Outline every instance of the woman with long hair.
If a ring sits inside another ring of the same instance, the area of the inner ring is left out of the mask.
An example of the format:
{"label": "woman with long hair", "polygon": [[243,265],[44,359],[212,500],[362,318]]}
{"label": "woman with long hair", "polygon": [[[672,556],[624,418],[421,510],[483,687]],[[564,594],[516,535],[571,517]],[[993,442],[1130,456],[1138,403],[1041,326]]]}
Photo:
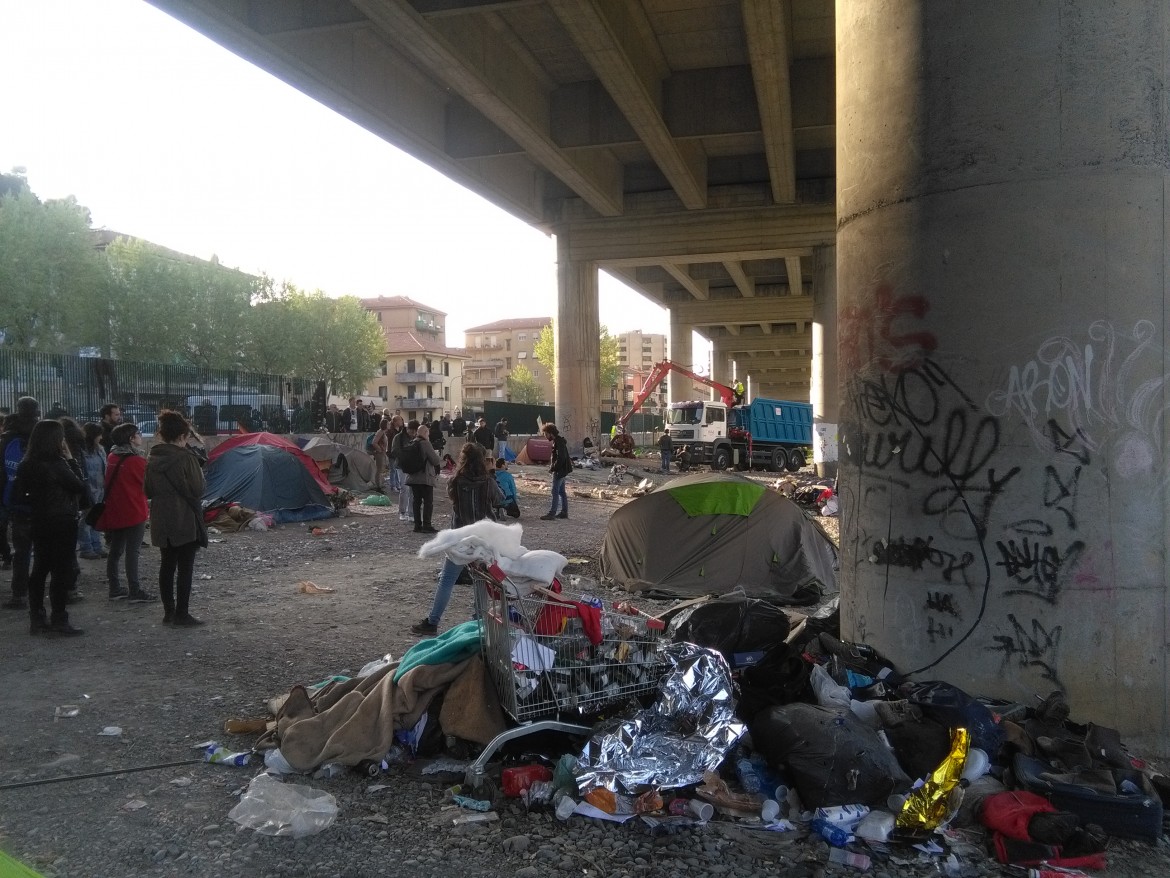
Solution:
{"label": "woman with long hair", "polygon": [[399,415],[394,415],[390,420],[387,436],[389,475],[389,489],[396,491],[401,491],[404,479],[404,475],[398,465],[396,453],[393,451],[395,438],[405,429],[403,418]]}
{"label": "woman with long hair", "polygon": [[568,519],[568,504],[565,483],[567,476],[573,471],[574,465],[569,454],[566,441],[555,424],[545,423],[541,430],[545,437],[553,443],[550,471],[553,477],[551,491],[551,503],[549,512],[542,516],[541,520]]}
{"label": "woman with long hair", "polygon": [[[80,466],[72,457],[61,422],[43,419],[35,425],[30,436],[24,457],[17,470],[13,487],[12,502],[31,509],[31,539],[34,558],[28,586],[31,634],[79,635],[83,632],[70,624],[67,610],[68,592],[74,580],[79,511],[89,495]],[[46,579],[49,583],[50,617],[46,620],[44,606]]]}
{"label": "woman with long hair", "polygon": [[164,608],[163,624],[179,627],[193,627],[204,623],[188,612],[196,551],[207,543],[201,503],[205,484],[198,458],[186,445],[192,431],[189,422],[179,412],[165,411],[158,417],[157,441],[150,450],[144,481],[145,492],[150,501],[151,543],[161,549],[159,589]]}
{"label": "woman with long hair", "polygon": [[[100,443],[103,433],[101,426],[92,422],[85,424],[82,429],[83,437],[83,468],[90,494],[90,501],[95,504],[102,502],[104,498],[107,455]],[[80,558],[88,560],[95,560],[105,556],[100,531],[92,527],[83,519],[79,523]],[[68,434],[68,428],[63,417],[62,422]]]}
{"label": "woman with long hair", "polygon": [[[156,601],[158,597],[142,588],[139,573],[139,557],[149,512],[144,486],[147,465],[141,432],[135,424],[123,423],[116,426],[110,434],[111,445],[105,482],[105,507],[96,527],[106,532],[110,544],[106,568],[109,600],[128,598],[130,603],[144,603]],[[127,588],[119,581],[119,567],[123,557]]]}
{"label": "woman with long hair", "polygon": [[[459,460],[455,474],[448,482],[448,495],[452,502],[452,528],[462,527],[485,518],[495,518],[494,510],[502,498],[498,485],[488,472],[483,448],[475,442],[465,442],[460,451]],[[452,595],[455,584],[465,567],[446,557],[443,564],[430,613],[423,620],[411,626],[411,631],[416,634],[432,635],[437,633],[439,623]]]}

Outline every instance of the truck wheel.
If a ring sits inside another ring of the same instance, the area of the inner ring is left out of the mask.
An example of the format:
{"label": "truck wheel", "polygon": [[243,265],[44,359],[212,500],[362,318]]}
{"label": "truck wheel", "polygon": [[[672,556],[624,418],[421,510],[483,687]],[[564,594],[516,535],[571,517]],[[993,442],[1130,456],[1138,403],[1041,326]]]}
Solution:
{"label": "truck wheel", "polygon": [[783,448],[777,448],[773,450],[767,469],[772,472],[782,472],[787,466],[788,458]]}
{"label": "truck wheel", "polygon": [[716,449],[713,456],[711,465],[713,470],[725,470],[731,465],[731,456],[730,449],[725,446],[723,446]]}
{"label": "truck wheel", "polygon": [[791,472],[795,472],[802,468],[806,465],[805,457],[803,452],[794,449],[787,454],[787,469]]}

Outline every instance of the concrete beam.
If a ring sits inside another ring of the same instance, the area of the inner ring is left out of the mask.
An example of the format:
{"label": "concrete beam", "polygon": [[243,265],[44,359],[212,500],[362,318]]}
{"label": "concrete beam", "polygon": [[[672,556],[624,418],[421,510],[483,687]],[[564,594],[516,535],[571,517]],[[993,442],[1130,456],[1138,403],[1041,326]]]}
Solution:
{"label": "concrete beam", "polygon": [[783,257],[834,242],[836,232],[836,214],[834,206],[818,204],[680,212],[606,219],[584,219],[571,222],[573,256],[604,265],[629,266],[659,264],[665,260],[685,262],[720,262]]}
{"label": "concrete beam", "polygon": [[619,216],[623,211],[622,166],[611,154],[597,151],[570,153],[560,149],[552,138],[547,89],[513,48],[494,38],[493,32],[465,16],[426,20],[404,0],[353,0],[354,4],[372,20],[388,43],[457,92],[549,171],[577,193],[602,216]]}
{"label": "concrete beam", "polygon": [[795,202],[795,157],[790,76],[789,72],[790,4],[787,0],[742,0],[742,15],[763,133],[773,196],[778,204]]}
{"label": "concrete beam", "polygon": [[729,323],[741,324],[776,323],[791,323],[803,320],[811,320],[813,305],[811,297],[790,297],[776,298],[724,299],[701,302],[681,302],[676,305],[681,320],[699,326],[725,325]]}
{"label": "concrete beam", "polygon": [[768,335],[772,333],[772,327],[771,323],[766,322],[759,324],[760,329],[763,334]]}
{"label": "concrete beam", "polygon": [[693,142],[677,142],[664,121],[661,99],[663,81],[669,71],[641,5],[608,2],[603,4],[595,0],[550,0],[550,6],[569,32],[576,44],[677,194],[685,207],[695,210],[707,205],[706,183],[707,175],[706,157],[700,144]]}
{"label": "concrete beam", "polygon": [[789,256],[785,258],[785,263],[790,294],[795,296],[803,294],[803,285],[800,256]]}
{"label": "concrete beam", "polygon": [[748,298],[754,297],[755,293],[755,287],[754,282],[747,277],[740,262],[736,261],[724,261],[722,264],[732,279],[740,293],[743,297]]}
{"label": "concrete beam", "polygon": [[728,334],[732,336],[738,336],[740,333],[740,329],[739,325],[735,324],[724,324],[724,327]]}
{"label": "concrete beam", "polygon": [[661,267],[668,273],[688,292],[696,299],[706,301],[709,297],[709,281],[693,279],[684,266],[668,262],[664,262]]}

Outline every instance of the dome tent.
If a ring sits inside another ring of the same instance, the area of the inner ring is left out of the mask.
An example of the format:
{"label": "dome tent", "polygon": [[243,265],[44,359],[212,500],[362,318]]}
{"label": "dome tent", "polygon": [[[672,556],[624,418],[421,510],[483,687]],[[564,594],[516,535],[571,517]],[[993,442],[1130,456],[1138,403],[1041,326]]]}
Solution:
{"label": "dome tent", "polygon": [[238,436],[219,444],[211,453],[205,473],[206,485],[203,499],[218,505],[234,502],[257,511],[271,514],[276,522],[305,521],[331,517],[334,513],[329,496],[338,490],[324,480],[313,461],[292,442],[265,432]]}
{"label": "dome tent", "polygon": [[811,586],[836,591],[837,552],[827,534],[792,501],[744,477],[725,473],[705,473],[681,477],[653,492],[629,503],[612,514],[602,543],[601,572],[629,591],[653,591],[680,596],[726,593],[740,587],[750,596],[804,603],[801,594]]}

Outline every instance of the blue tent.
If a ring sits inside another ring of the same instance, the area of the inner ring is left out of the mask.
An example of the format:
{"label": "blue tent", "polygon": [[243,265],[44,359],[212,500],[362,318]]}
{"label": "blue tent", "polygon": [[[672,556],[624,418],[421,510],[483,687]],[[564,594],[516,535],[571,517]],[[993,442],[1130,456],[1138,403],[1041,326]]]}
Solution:
{"label": "blue tent", "polygon": [[206,482],[204,500],[218,503],[235,502],[254,510],[271,514],[276,522],[307,521],[330,517],[334,514],[332,504],[315,476],[297,455],[282,447],[264,444],[238,445],[226,450],[212,459],[205,472]]}

